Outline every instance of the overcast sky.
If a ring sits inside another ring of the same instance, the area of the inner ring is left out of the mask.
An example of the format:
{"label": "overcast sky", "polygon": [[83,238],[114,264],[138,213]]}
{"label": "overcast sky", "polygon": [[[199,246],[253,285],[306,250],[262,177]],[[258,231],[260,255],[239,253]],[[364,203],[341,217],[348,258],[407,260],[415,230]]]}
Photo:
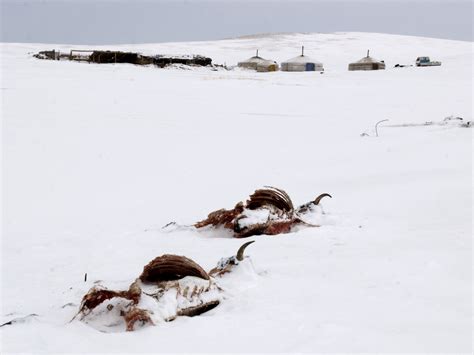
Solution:
{"label": "overcast sky", "polygon": [[9,0],[1,0],[1,42],[57,43],[74,44],[111,44],[222,39],[257,33],[278,32],[314,32],[361,31],[412,35],[473,41],[473,6],[471,0],[288,0],[262,0],[258,1],[242,0],[205,1],[200,0]]}

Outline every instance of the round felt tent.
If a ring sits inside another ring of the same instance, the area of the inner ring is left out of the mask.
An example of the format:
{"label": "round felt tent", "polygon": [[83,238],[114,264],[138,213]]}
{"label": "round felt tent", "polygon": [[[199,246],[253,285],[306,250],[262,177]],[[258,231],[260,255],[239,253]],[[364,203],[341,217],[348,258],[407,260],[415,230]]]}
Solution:
{"label": "round felt tent", "polygon": [[304,47],[302,47],[302,54],[294,58],[288,60],[282,63],[281,64],[281,70],[284,71],[293,71],[291,72],[298,71],[298,72],[305,71],[317,71],[322,72],[324,71],[323,64],[317,61],[316,61],[309,57],[304,55]]}
{"label": "round felt tent", "polygon": [[350,71],[361,70],[381,70],[385,69],[385,64],[383,61],[379,61],[369,56],[369,51],[367,51],[367,56],[356,62],[352,63],[350,63],[348,68]]}
{"label": "round felt tent", "polygon": [[244,61],[238,63],[238,66],[243,68],[255,70],[259,72],[266,72],[277,71],[278,69],[278,65],[275,61],[269,60],[267,60],[263,58],[258,56],[258,49],[257,52],[256,56],[254,56]]}

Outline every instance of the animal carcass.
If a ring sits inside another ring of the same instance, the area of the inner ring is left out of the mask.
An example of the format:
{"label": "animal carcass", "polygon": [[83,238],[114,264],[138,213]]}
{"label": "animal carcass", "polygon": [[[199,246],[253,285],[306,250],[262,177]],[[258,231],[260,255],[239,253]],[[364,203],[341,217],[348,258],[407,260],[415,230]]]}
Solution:
{"label": "animal carcass", "polygon": [[302,224],[315,227],[319,226],[304,221],[304,217],[314,209],[320,202],[323,197],[331,197],[331,195],[324,193],[320,195],[314,200],[307,203],[295,209],[292,202],[286,191],[272,187],[266,187],[255,191],[245,203],[241,202],[237,203],[232,210],[221,209],[210,213],[206,219],[194,224],[195,228],[202,228],[210,225],[216,227],[222,226],[233,231],[235,238],[242,238],[260,234],[273,235],[290,232],[294,226]]}
{"label": "animal carcass", "polygon": [[173,320],[179,316],[196,316],[215,308],[224,298],[222,289],[219,285],[219,279],[229,274],[242,262],[248,260],[244,255],[244,249],[254,241],[241,245],[236,255],[228,258],[221,259],[216,267],[207,272],[195,262],[187,257],[167,254],[155,258],[145,266],[141,275],[131,284],[127,290],[113,291],[101,286],[96,286],[89,290],[82,300],[77,316],[82,321],[101,331],[107,332],[132,331],[139,327]]}

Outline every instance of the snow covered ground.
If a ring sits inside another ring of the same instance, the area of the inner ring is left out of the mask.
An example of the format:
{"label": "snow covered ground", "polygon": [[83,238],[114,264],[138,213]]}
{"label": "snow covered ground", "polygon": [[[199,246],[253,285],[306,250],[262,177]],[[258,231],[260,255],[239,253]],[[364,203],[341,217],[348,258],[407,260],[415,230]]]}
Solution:
{"label": "snow covered ground", "polygon": [[[42,61],[31,57],[32,52],[60,47],[41,44],[2,44],[1,60],[3,180],[2,275],[1,323],[32,314],[38,315],[0,328],[1,352],[467,352],[472,351],[472,129],[451,125],[386,127],[391,125],[438,122],[453,114],[472,121],[472,43],[467,42],[367,33],[338,33],[334,34],[281,34],[208,42],[172,43],[101,47],[165,54],[197,53],[212,57],[214,63],[232,65],[253,55],[258,47],[260,56],[280,62],[297,55],[304,44],[306,54],[324,63],[325,73],[303,73],[161,69],[123,64],[105,65],[69,62]],[[321,201],[326,213],[321,228],[301,228],[293,233],[277,236],[259,236],[247,250],[257,274],[240,273],[227,291],[226,298],[218,307],[200,317],[184,318],[133,332],[103,333],[79,321],[72,321],[82,297],[97,279],[108,285],[131,282],[151,259],[165,253],[186,255],[208,270],[222,257],[232,255],[243,242],[218,231],[160,230],[169,221],[190,224],[206,217],[209,211],[231,207],[265,184],[285,188],[297,206],[326,191],[334,197]],[[374,72],[348,72],[347,64],[364,56],[368,48],[376,59],[386,60],[387,70]],[[396,64],[412,64],[422,54],[443,62],[440,68],[392,68]],[[379,126],[379,137],[374,137],[374,124],[381,119],[390,119]]]}

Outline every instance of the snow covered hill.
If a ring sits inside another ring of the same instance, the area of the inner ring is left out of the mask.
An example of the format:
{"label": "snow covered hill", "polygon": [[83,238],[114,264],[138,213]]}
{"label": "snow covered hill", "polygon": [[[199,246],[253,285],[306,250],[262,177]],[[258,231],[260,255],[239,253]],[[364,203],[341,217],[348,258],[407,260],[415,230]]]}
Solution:
{"label": "snow covered hill", "polygon": [[[363,33],[329,34],[281,34],[208,42],[174,43],[92,47],[169,54],[202,54],[212,57],[214,63],[232,65],[259,52],[261,56],[281,62],[298,54],[303,44],[307,55],[324,63],[325,73],[305,73],[162,69],[123,64],[111,65],[36,60],[31,53],[59,47],[42,44],[1,44],[3,191],[1,324],[17,318],[18,322],[0,328],[1,352],[455,352],[472,352],[472,130],[450,121],[445,124],[422,125],[426,122],[440,123],[450,115],[472,120],[472,43],[425,38]],[[326,213],[321,228],[302,228],[287,235],[257,237],[247,252],[257,273],[252,277],[239,277],[227,291],[225,301],[208,313],[125,333],[102,333],[73,318],[83,295],[99,279],[106,285],[127,283],[142,271],[144,264],[164,253],[185,255],[209,270],[222,257],[232,255],[243,242],[221,231],[161,230],[170,220],[190,225],[218,208],[229,208],[265,184],[285,189],[297,206],[326,191],[334,197],[321,202]],[[388,66],[385,71],[349,72],[346,65],[363,57],[368,49]],[[442,62],[442,66],[429,68],[392,68],[396,64],[412,64],[422,54]],[[381,124],[376,138],[373,125],[384,118],[390,120]],[[61,50],[79,49],[63,44]]]}

